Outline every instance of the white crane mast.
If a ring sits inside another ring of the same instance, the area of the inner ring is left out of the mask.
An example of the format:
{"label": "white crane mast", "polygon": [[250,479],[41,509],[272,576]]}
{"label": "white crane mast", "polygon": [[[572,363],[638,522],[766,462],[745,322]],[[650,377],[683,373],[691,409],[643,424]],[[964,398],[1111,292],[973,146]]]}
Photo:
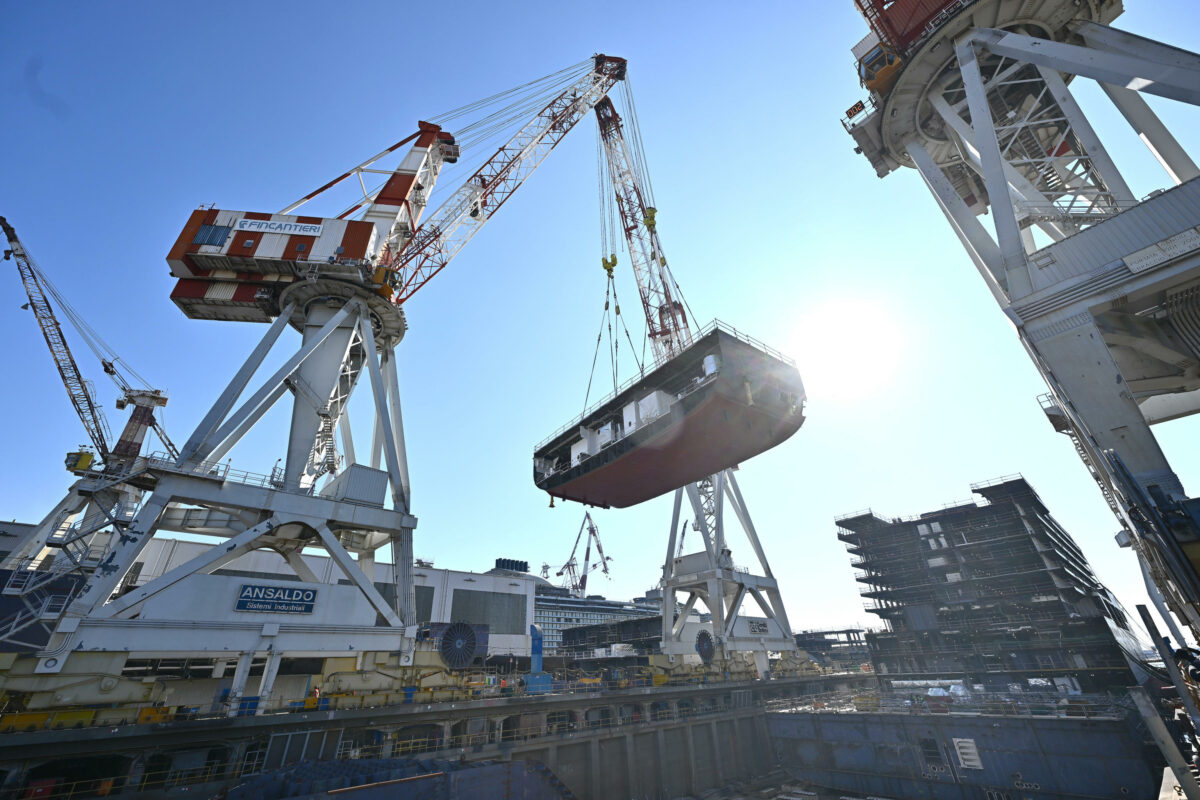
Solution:
{"label": "white crane mast", "polygon": [[[596,104],[596,112],[616,201],[656,360],[662,361],[676,354],[691,344],[693,339],[681,294],[669,269],[657,228],[655,208],[648,204],[636,170],[637,163],[622,132],[622,121],[609,97]],[[604,261],[605,270],[611,271],[615,265],[615,256]]]}

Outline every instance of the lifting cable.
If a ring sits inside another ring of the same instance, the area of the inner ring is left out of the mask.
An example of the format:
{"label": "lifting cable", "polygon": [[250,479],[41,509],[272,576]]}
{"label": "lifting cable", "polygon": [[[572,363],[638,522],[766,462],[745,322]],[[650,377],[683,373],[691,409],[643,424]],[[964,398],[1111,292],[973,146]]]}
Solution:
{"label": "lifting cable", "polygon": [[[629,331],[621,314],[613,272],[606,261],[607,284],[603,311],[583,405],[583,414],[586,414],[600,349],[606,330],[608,334],[608,346],[611,364],[611,373],[614,394],[619,390],[619,333],[623,331],[640,374],[644,375],[644,359],[639,359]],[[618,336],[613,335],[613,317],[617,320]]]}
{"label": "lifting cable", "polygon": [[[594,67],[593,59],[588,59],[532,81],[432,117],[430,121],[443,127],[455,121],[477,116],[450,131],[454,136],[462,154],[471,152],[474,157],[469,160],[461,157],[454,169],[457,174],[472,175],[492,154],[491,148],[482,146],[492,141],[510,138],[514,126],[526,123],[569,85],[578,81]],[[440,181],[434,192],[442,185]]]}
{"label": "lifting cable", "polygon": [[[616,216],[615,201],[609,173],[609,167],[602,138],[597,131],[596,143],[598,198],[600,214],[601,263],[606,275],[606,288],[604,305],[585,396],[582,413],[586,415],[600,348],[607,330],[611,373],[614,395],[619,389],[619,365],[620,333],[623,332],[639,372],[644,375],[645,353],[645,337],[640,359],[630,332],[621,314],[614,273],[617,260],[618,245],[624,245],[624,237],[620,235]],[[615,316],[617,325],[617,334],[613,330],[613,320]]]}
{"label": "lifting cable", "polygon": [[122,365],[127,373],[143,388],[149,388],[149,383],[124,361],[116,353],[103,339],[99,334],[70,303],[67,299],[40,269],[30,261],[30,267],[45,290],[47,295],[54,300],[62,314],[72,325],[88,347],[105,368],[105,372],[110,375],[120,388],[125,389],[131,384],[117,369],[118,364]]}

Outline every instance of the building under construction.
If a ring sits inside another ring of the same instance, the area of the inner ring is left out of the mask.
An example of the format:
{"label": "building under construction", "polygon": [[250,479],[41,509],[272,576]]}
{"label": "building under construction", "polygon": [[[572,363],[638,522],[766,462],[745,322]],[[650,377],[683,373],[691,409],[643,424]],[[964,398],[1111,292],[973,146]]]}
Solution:
{"label": "building under construction", "polygon": [[888,630],[866,634],[872,661],[884,687],[895,691],[947,683],[1002,692],[1046,690],[1100,692],[1137,683],[1126,654],[1136,653],[1136,643],[1119,602],[1097,579],[1075,541],[1052,517],[1032,487],[1021,476],[971,486],[981,501],[958,504],[910,518],[885,519],[868,510],[838,518],[838,535],[852,554],[869,611],[881,617]]}

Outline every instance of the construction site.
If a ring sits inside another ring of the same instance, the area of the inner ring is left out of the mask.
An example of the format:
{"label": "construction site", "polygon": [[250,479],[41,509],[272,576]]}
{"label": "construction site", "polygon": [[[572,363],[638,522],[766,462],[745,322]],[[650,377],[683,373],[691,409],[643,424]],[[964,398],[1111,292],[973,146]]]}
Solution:
{"label": "construction site", "polygon": [[[839,337],[833,329],[805,339],[798,354],[766,344],[788,313],[783,280],[750,257],[731,265],[707,263],[696,242],[734,247],[737,227],[672,218],[704,184],[694,168],[651,181],[655,140],[671,140],[670,118],[639,111],[630,83],[638,60],[602,52],[506,90],[474,75],[483,98],[428,117],[412,101],[462,95],[433,79],[395,107],[410,119],[399,132],[368,115],[346,137],[375,155],[324,175],[291,157],[310,190],[208,176],[220,204],[166,201],[136,227],[161,242],[157,306],[170,306],[171,323],[130,325],[160,312],[96,305],[58,249],[72,228],[42,243],[10,209],[0,219],[21,310],[10,340],[13,365],[32,359],[62,387],[32,401],[79,445],[52,457],[69,475],[42,479],[38,461],[12,480],[14,515],[39,502],[36,514],[0,526],[0,798],[137,797],[587,798],[1124,798],[1176,793],[1199,800],[1200,509],[1177,470],[1154,428],[1200,409],[1200,167],[1144,97],[1200,106],[1200,55],[1120,27],[1122,0],[845,0],[850,21],[868,34],[850,49],[861,99],[841,115],[842,172],[872,167],[876,202],[889,204],[890,175],[914,169],[961,250],[944,256],[981,276],[1010,355],[1042,380],[1037,438],[1065,459],[1118,536],[1068,533],[1025,476],[972,484],[973,499],[905,518],[825,508],[850,490],[859,501],[925,503],[922,457],[959,472],[998,455],[968,443],[975,422],[999,435],[1024,424],[994,412],[923,448],[880,439],[856,450],[848,431],[821,432],[801,372]],[[548,279],[573,209],[555,160],[580,162],[579,129],[592,129],[599,238],[586,277]],[[1157,188],[1136,194],[1100,137],[1121,124],[1151,153]],[[540,190],[544,241],[494,239]],[[906,419],[880,372],[854,416]],[[856,584],[872,623],[834,628],[828,607]],[[166,340],[198,380],[182,396],[142,377],[170,371]],[[1092,565],[1123,556],[1122,594],[1137,586],[1131,613]],[[49,114],[66,113],[42,87],[37,57],[30,58],[25,93]],[[1093,117],[1074,96],[1083,85],[1111,107]],[[818,509],[820,530],[798,530],[799,508]],[[988,393],[983,379],[958,381],[962,398]],[[148,266],[112,263],[119,284]],[[517,341],[496,312],[529,327]],[[813,459],[804,442],[840,440]],[[610,580],[629,601],[595,593]]]}

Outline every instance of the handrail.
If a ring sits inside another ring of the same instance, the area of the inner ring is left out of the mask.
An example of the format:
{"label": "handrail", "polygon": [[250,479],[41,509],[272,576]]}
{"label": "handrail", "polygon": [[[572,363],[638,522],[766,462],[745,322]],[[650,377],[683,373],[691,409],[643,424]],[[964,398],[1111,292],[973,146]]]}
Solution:
{"label": "handrail", "polygon": [[[513,728],[494,728],[480,732],[466,732],[448,735],[405,735],[403,729],[377,743],[361,745],[343,739],[334,759],[348,764],[384,759],[386,751],[394,758],[417,754],[454,753],[455,758],[466,748],[474,749],[492,745],[500,747],[513,742],[534,739],[559,740],[590,731],[679,722],[738,711],[748,711],[757,706],[741,707],[715,699],[709,704],[698,703],[684,707],[643,703],[646,709],[622,715],[621,704],[617,704],[609,715],[592,718],[569,711],[562,718],[551,715],[545,724]],[[168,769],[143,773],[138,786],[126,786],[127,773],[65,782],[52,787],[45,787],[37,796],[55,800],[91,796],[101,793],[176,788],[220,781],[226,783],[262,774],[262,759],[244,758],[241,762],[230,767],[210,765],[192,770]],[[294,764],[290,766],[297,779],[317,782],[351,775],[322,774],[314,769],[311,774],[301,772],[303,766]]]}
{"label": "handrail", "polygon": [[703,338],[715,330],[720,330],[745,343],[750,345],[791,366],[795,366],[794,360],[762,342],[741,332],[718,319],[714,319],[695,333],[692,344],[678,352],[656,358],[653,367],[646,368],[620,385],[615,391],[601,399],[586,409],[576,418],[560,427],[551,435],[534,447],[534,452],[540,450],[573,427],[577,427],[592,414],[624,391],[645,378],[648,372],[672,360],[693,347]]}
{"label": "handrail", "polygon": [[872,713],[895,714],[940,713],[979,715],[1106,718],[1123,719],[1133,710],[1119,698],[1098,694],[1065,696],[1055,693],[1022,695],[973,692],[965,696],[927,696],[917,687],[912,694],[879,695],[874,693],[841,694],[791,700],[769,700],[762,704],[767,712],[788,714],[835,713]]}

